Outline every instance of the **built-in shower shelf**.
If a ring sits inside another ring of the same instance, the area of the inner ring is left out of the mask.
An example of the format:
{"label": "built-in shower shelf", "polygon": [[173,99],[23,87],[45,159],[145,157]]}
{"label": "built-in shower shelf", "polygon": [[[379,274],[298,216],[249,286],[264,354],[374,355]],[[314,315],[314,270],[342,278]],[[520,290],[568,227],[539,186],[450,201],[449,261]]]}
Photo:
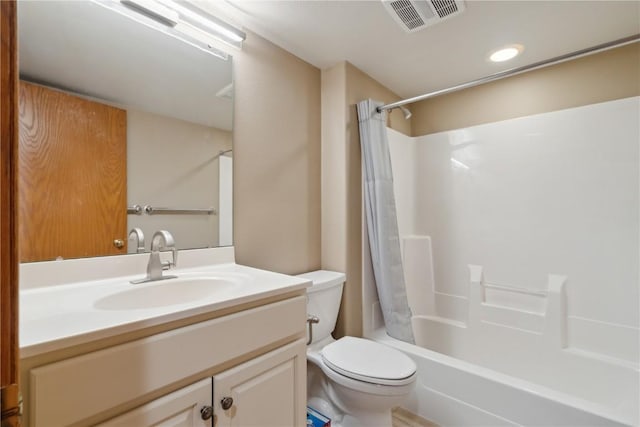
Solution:
{"label": "built-in shower shelf", "polygon": [[631,369],[636,371],[640,370],[638,364],[617,358],[585,350],[573,348],[570,348],[565,350],[567,353],[572,354],[576,356],[598,360],[608,364],[617,366],[626,369]]}
{"label": "built-in shower shelf", "polygon": [[425,315],[424,318],[427,319],[445,324],[456,327],[461,328],[467,328],[467,324],[464,322],[438,316],[431,316]]}

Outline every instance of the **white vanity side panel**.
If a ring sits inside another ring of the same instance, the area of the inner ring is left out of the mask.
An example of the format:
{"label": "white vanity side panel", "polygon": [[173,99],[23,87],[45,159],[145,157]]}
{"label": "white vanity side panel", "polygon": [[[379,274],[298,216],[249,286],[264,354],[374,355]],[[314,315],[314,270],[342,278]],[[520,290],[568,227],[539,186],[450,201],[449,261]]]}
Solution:
{"label": "white vanity side panel", "polygon": [[212,405],[212,378],[202,380],[153,401],[97,426],[101,427],[158,426],[156,425],[179,427],[211,427],[211,419],[203,420],[200,414],[201,408]]}
{"label": "white vanity side panel", "polygon": [[300,296],[156,335],[37,368],[31,370],[31,396],[30,403],[32,425],[51,427],[75,423],[181,380],[288,337],[304,333],[306,314],[306,297]]}

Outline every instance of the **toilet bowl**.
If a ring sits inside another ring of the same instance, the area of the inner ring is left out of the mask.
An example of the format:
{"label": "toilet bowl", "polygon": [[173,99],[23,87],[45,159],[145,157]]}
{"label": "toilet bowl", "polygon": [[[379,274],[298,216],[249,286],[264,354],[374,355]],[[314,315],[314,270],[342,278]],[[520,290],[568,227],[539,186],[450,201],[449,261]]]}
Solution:
{"label": "toilet bowl", "polygon": [[409,357],[395,349],[373,341],[348,336],[335,340],[331,335],[336,323],[345,277],[342,273],[326,271],[317,271],[299,275],[313,282],[308,291],[307,314],[318,318],[319,322],[311,325],[311,334],[312,339],[307,348],[308,388],[308,405],[332,419],[332,427],[350,427],[354,426],[391,427],[391,409],[401,404],[408,396],[415,384],[416,378],[416,365]]}

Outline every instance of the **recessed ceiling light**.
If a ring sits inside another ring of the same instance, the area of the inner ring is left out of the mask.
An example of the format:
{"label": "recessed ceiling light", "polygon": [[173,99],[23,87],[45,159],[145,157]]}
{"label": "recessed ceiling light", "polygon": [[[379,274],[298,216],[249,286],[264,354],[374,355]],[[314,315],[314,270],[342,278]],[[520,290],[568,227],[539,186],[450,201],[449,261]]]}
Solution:
{"label": "recessed ceiling light", "polygon": [[493,62],[503,62],[511,59],[515,57],[521,53],[523,49],[523,45],[510,45],[493,52],[489,55],[489,60]]}

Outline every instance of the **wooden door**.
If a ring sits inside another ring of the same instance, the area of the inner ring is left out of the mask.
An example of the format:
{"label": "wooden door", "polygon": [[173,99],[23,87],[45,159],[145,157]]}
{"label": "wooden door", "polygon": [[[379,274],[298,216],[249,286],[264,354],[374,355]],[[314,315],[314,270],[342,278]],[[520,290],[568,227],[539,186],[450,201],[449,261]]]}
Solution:
{"label": "wooden door", "polygon": [[0,1],[0,39],[1,43],[0,58],[0,215],[0,372],[1,419],[3,427],[20,426],[20,414],[18,380],[19,376],[18,310],[18,260],[17,237],[17,123],[17,67],[16,48],[17,44],[16,19],[16,3],[12,1]]}
{"label": "wooden door", "polygon": [[[31,83],[20,82],[19,105],[19,220],[20,262],[110,255],[127,253],[126,172],[126,111]],[[116,240],[120,240],[125,244],[118,248]]]}
{"label": "wooden door", "polygon": [[214,381],[214,411],[216,415],[216,427],[285,427],[304,426],[306,421],[306,346],[304,340],[299,340],[215,376]]}

